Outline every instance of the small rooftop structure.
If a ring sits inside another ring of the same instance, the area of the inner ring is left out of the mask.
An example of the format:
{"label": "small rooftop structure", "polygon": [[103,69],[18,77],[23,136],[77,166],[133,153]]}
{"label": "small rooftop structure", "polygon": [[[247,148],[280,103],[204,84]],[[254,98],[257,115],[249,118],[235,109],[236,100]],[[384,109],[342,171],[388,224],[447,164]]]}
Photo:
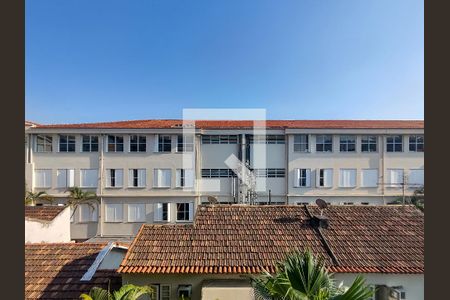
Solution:
{"label": "small rooftop structure", "polygon": [[55,219],[66,207],[64,206],[25,206],[25,218],[31,220],[37,220],[47,222],[49,222]]}

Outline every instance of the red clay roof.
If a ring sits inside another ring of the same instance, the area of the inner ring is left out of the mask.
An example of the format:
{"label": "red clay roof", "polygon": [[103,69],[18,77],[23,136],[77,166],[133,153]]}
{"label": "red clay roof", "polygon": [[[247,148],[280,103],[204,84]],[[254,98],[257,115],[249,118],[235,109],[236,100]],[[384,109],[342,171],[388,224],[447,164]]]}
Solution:
{"label": "red clay roof", "polygon": [[65,209],[65,206],[25,206],[25,217],[30,219],[34,219],[44,221],[51,221]]}
{"label": "red clay roof", "polygon": [[[266,128],[280,129],[295,128],[302,129],[424,129],[424,120],[266,120]],[[102,122],[96,123],[64,124],[59,124],[39,125],[35,128],[63,128],[80,129],[159,129],[178,128],[183,124],[183,120],[132,120],[130,121]],[[196,128],[205,129],[232,129],[249,128],[253,127],[253,121],[239,120],[197,120],[195,124]]]}
{"label": "red clay roof", "polygon": [[[275,262],[285,257],[290,251],[311,248],[315,254],[324,258],[327,266],[332,272],[393,273],[423,273],[423,257],[424,253],[423,234],[423,214],[413,207],[345,206],[330,206],[324,213],[330,217],[330,228],[321,230],[333,254],[329,252],[319,232],[310,225],[307,210],[302,206],[261,206],[217,205],[215,206],[200,206],[193,225],[143,225],[118,270],[119,273],[175,274],[192,273],[258,273],[265,269],[273,273]],[[314,207],[309,207],[310,211],[317,213]]]}
{"label": "red clay roof", "polygon": [[90,289],[95,286],[107,288],[109,280],[111,280],[111,286],[114,287],[121,283],[121,277],[113,270],[98,270],[90,281],[82,282],[80,279],[93,263],[98,254],[106,245],[105,243],[48,243],[44,244],[25,244],[25,299],[79,299],[80,294],[89,292]]}

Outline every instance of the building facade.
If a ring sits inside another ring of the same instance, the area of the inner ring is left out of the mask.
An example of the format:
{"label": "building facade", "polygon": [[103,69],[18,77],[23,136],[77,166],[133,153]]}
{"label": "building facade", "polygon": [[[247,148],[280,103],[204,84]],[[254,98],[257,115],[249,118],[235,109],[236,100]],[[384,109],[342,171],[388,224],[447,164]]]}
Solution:
{"label": "building facade", "polygon": [[[424,163],[424,121],[264,121],[263,125],[252,121],[214,121],[146,120],[83,124],[37,125],[26,128],[26,149],[25,153],[26,187],[32,191],[45,191],[63,203],[67,197],[67,189],[75,186],[97,193],[101,200],[96,210],[82,206],[73,214],[71,227],[72,238],[82,240],[94,236],[134,236],[143,223],[192,223],[197,204],[208,203],[301,204],[312,203],[319,197],[332,204],[385,204],[412,194],[414,190],[423,185]],[[249,173],[236,172],[229,162],[234,156]]]}

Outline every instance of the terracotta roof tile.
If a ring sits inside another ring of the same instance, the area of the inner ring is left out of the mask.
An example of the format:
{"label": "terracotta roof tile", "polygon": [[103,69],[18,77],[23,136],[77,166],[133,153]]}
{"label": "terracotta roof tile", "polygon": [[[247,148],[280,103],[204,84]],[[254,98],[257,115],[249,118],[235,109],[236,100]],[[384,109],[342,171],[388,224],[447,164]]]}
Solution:
{"label": "terracotta roof tile", "polygon": [[[424,120],[266,120],[266,128],[281,129],[294,128],[303,129],[424,129]],[[183,120],[132,120],[128,121],[105,122],[91,123],[67,124],[52,124],[42,125],[38,124],[35,128],[47,128],[98,129],[155,129],[178,128],[183,124]],[[195,122],[196,128],[205,129],[232,129],[249,128],[253,127],[254,121],[242,120],[198,120]]]}
{"label": "terracotta roof tile", "polygon": [[25,206],[25,218],[33,219],[37,220],[46,221],[51,221],[65,209],[65,206]]}
{"label": "terracotta roof tile", "polygon": [[[193,225],[143,225],[132,244],[118,271],[125,273],[257,273],[264,269],[273,272],[275,262],[284,258],[290,251],[309,248],[316,254],[325,259],[326,265],[334,272],[416,273],[423,273],[423,214],[412,207],[380,206],[331,206],[324,212],[330,219],[330,228],[320,230],[339,263],[335,264],[318,231],[311,226],[309,214],[304,206],[279,206],[201,205],[197,211],[196,217]],[[310,207],[310,212],[318,214],[317,207]]]}
{"label": "terracotta roof tile", "polygon": [[110,279],[113,287],[121,282],[120,276],[113,270],[98,270],[90,281],[82,282],[80,279],[93,263],[100,250],[104,248],[107,244],[91,243],[44,243],[40,244],[25,244],[25,299],[79,299],[80,294],[87,292],[94,286],[107,288]]}

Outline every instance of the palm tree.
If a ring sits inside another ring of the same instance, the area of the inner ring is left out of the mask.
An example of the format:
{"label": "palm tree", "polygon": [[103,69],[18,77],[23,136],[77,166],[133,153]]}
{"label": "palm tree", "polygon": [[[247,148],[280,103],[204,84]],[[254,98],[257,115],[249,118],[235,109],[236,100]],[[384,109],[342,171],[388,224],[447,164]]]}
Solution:
{"label": "palm tree", "polygon": [[323,260],[315,257],[309,249],[303,252],[297,251],[288,256],[284,261],[277,263],[274,276],[266,271],[260,276],[252,278],[255,289],[256,299],[316,300],[363,300],[370,299],[373,293],[371,289],[366,285],[364,279],[360,276],[357,277],[351,286],[347,289],[342,286],[336,286],[331,274],[326,269]]}
{"label": "palm tree", "polygon": [[145,286],[136,286],[132,284],[127,284],[122,286],[119,290],[112,293],[108,290],[97,287],[93,287],[88,294],[81,294],[80,297],[84,300],[136,300],[140,297],[144,295],[149,295],[152,299],[154,295],[153,287]]}
{"label": "palm tree", "polygon": [[30,191],[26,191],[25,196],[25,205],[35,205],[37,201],[52,203],[53,203],[54,199],[53,197],[49,195],[44,191],[36,192],[34,193]]}
{"label": "palm tree", "polygon": [[73,187],[66,191],[70,193],[67,201],[66,205],[72,207],[73,211],[72,215],[75,213],[76,209],[79,205],[85,204],[89,206],[93,209],[95,209],[94,204],[99,202],[99,199],[95,192],[88,191],[84,191],[80,188],[78,187]]}

